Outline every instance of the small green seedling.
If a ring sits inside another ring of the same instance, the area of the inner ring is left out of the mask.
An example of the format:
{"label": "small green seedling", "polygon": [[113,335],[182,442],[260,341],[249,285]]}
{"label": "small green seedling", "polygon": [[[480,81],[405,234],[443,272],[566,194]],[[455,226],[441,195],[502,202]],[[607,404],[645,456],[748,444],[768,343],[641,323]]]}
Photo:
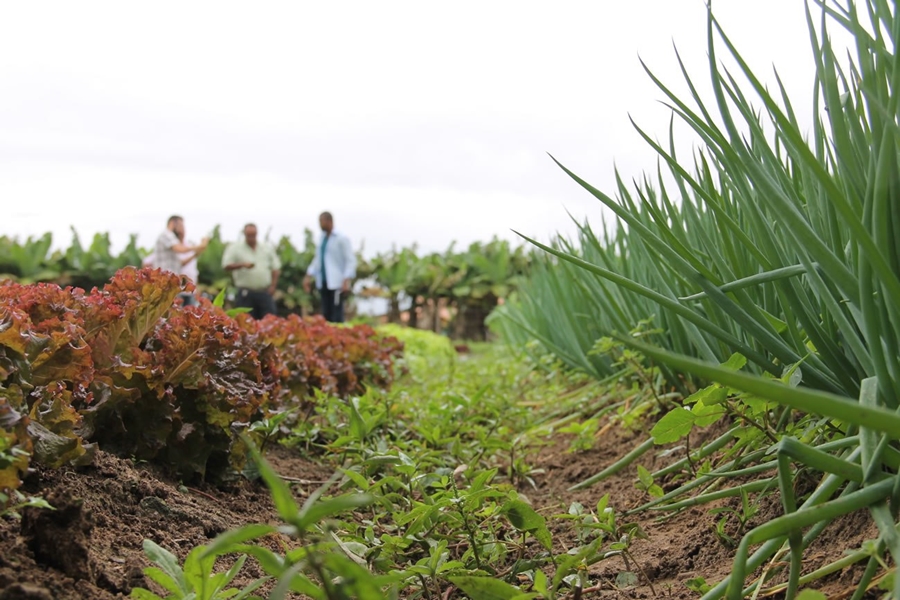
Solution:
{"label": "small green seedling", "polygon": [[186,557],[183,569],[178,563],[177,557],[151,540],[144,540],[143,547],[148,558],[159,566],[144,568],[144,574],[169,592],[166,596],[160,596],[143,588],[133,588],[131,597],[140,600],[262,600],[251,593],[271,578],[263,577],[255,580],[242,589],[227,587],[240,571],[245,563],[247,556],[242,554],[230,569],[224,572],[213,573],[216,556],[205,554],[206,546],[202,545],[195,548]]}

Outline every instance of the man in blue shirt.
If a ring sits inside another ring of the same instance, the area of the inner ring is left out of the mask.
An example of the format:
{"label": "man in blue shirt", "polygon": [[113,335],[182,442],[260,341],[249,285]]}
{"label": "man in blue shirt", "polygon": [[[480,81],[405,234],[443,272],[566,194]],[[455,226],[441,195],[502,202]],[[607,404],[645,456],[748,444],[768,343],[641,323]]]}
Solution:
{"label": "man in blue shirt", "polygon": [[333,218],[330,212],[323,212],[318,219],[323,235],[314,259],[308,268],[303,287],[309,294],[312,282],[321,293],[322,313],[328,322],[344,322],[344,296],[350,292],[352,281],[356,273],[356,259],[349,238],[334,230]]}

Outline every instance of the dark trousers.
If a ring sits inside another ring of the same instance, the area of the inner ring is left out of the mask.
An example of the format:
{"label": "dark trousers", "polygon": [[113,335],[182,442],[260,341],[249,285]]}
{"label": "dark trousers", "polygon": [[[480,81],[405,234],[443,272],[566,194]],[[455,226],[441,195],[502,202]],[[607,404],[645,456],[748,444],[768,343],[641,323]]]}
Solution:
{"label": "dark trousers", "polygon": [[235,306],[241,308],[251,308],[250,315],[255,319],[261,319],[268,314],[276,314],[276,306],[273,298],[266,290],[254,290],[243,288],[239,288],[235,298]]}
{"label": "dark trousers", "polygon": [[182,292],[177,295],[177,298],[180,298],[182,301],[182,306],[198,306],[199,302],[195,295],[187,292]]}
{"label": "dark trousers", "polygon": [[320,289],[322,309],[322,314],[326,321],[340,323],[344,321],[344,300],[343,295],[340,290],[331,290],[323,288]]}

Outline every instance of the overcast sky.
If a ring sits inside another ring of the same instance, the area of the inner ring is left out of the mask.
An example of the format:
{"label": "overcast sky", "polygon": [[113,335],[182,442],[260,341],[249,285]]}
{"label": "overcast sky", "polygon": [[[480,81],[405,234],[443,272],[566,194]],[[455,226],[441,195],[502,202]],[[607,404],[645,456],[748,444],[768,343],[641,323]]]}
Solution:
{"label": "overcast sky", "polygon": [[[184,214],[189,237],[198,238],[220,223],[227,239],[233,239],[245,221],[256,221],[263,233],[300,235],[323,209],[334,212],[336,225],[370,253],[416,242],[423,251],[442,250],[454,239],[463,244],[497,235],[512,239],[511,228],[544,239],[574,230],[566,212],[600,223],[601,206],[553,164],[548,152],[600,188],[613,193],[615,165],[629,179],[656,168],[655,158],[628,122],[629,115],[654,134],[664,138],[670,114],[657,102],[663,97],[641,69],[639,56],[660,76],[680,89],[673,42],[699,80],[706,81],[705,10],[702,0],[650,0],[536,3],[484,1],[417,2],[21,2],[0,4],[0,233],[19,237],[53,231],[57,245],[68,246],[72,225],[84,236],[109,230],[118,249],[132,232],[149,247],[171,213]],[[713,5],[718,18],[758,73],[770,82],[774,63],[802,111],[811,103],[812,63],[802,0],[717,0]]]}

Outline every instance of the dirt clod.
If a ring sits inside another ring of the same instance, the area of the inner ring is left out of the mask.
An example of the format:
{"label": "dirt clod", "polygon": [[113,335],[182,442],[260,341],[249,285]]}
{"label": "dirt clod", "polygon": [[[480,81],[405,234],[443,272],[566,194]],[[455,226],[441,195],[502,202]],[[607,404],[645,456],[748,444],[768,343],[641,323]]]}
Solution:
{"label": "dirt clod", "polygon": [[55,510],[29,508],[23,514],[21,532],[39,563],[56,568],[72,578],[92,580],[89,557],[90,535],[92,524],[89,511],[85,510],[83,500],[65,488],[59,488],[48,494],[45,498]]}
{"label": "dirt clod", "polygon": [[18,583],[12,585],[0,592],[0,600],[53,600],[53,597],[47,589],[36,585],[28,584]]}

